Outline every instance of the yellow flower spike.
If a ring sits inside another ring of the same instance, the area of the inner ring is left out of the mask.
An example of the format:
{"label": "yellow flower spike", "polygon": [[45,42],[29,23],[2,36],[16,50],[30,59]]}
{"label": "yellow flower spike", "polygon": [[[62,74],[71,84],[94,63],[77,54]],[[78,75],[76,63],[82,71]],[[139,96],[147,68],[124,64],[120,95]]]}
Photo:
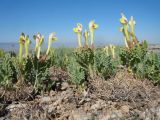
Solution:
{"label": "yellow flower spike", "polygon": [[113,59],[115,59],[115,48],[117,48],[113,45],[110,45],[110,47]]}
{"label": "yellow flower spike", "polygon": [[23,59],[23,48],[25,44],[26,40],[25,39],[25,35],[26,34],[22,33],[19,40],[20,47],[19,48],[19,62],[22,63]]}
{"label": "yellow flower spike", "polygon": [[82,32],[83,27],[82,24],[79,23],[77,24],[78,32]]}
{"label": "yellow flower spike", "polygon": [[25,34],[23,33],[22,32],[19,40],[19,43],[23,45],[24,46],[26,41],[25,38]]}
{"label": "yellow flower spike", "polygon": [[[121,15],[123,17],[120,18],[120,22],[123,26],[121,29],[125,37],[125,41],[127,41],[127,44],[130,43],[130,37],[129,30],[128,21],[126,17],[122,12]],[[123,29],[122,30],[122,28],[123,28]]]}
{"label": "yellow flower spike", "polygon": [[56,37],[56,33],[54,32],[49,35],[48,46],[46,53],[46,55],[48,55],[50,51],[52,42],[56,41],[57,40],[59,39]]}
{"label": "yellow flower spike", "polygon": [[104,51],[108,57],[109,55],[109,47],[107,46],[105,48],[104,46]]}
{"label": "yellow flower spike", "polygon": [[88,43],[89,33],[86,29],[84,33],[84,35],[83,33],[85,40],[85,46],[88,47]]}
{"label": "yellow flower spike", "polygon": [[42,44],[44,41],[44,36],[42,36],[39,32],[38,34],[33,36],[34,40],[35,38],[36,44],[35,49],[37,56],[38,60],[40,57],[40,53]]}
{"label": "yellow flower spike", "polygon": [[122,26],[120,29],[120,32],[122,32],[124,36],[124,39],[126,47],[129,48],[128,45],[126,38],[125,31],[124,33],[124,28]]}
{"label": "yellow flower spike", "polygon": [[77,34],[78,40],[78,46],[81,47],[82,47],[81,41],[82,39],[82,31],[83,27],[82,24],[78,23],[76,28],[73,28],[73,31]]}
{"label": "yellow flower spike", "polygon": [[73,28],[73,31],[76,33],[78,33],[78,28]]}
{"label": "yellow flower spike", "polygon": [[135,43],[135,45],[138,41],[135,34],[135,27],[136,23],[132,15],[129,22],[129,24],[131,29],[131,33],[133,37],[133,39]]}
{"label": "yellow flower spike", "polygon": [[135,25],[136,23],[132,15],[131,18],[129,22],[129,26],[130,24],[132,34],[136,35],[135,34]]}
{"label": "yellow flower spike", "polygon": [[44,40],[44,36],[42,36],[38,44],[38,46],[41,46],[43,44]]}
{"label": "yellow flower spike", "polygon": [[94,20],[93,20],[89,22],[89,27],[91,38],[91,46],[94,47],[94,33],[95,29],[97,29],[99,27],[98,24],[96,24]]}
{"label": "yellow flower spike", "polygon": [[39,34],[41,33],[36,34],[38,35],[33,35],[34,40],[36,41],[35,50],[37,53],[38,46],[38,42],[40,38],[39,39]]}
{"label": "yellow flower spike", "polygon": [[122,17],[120,19],[120,23],[123,24],[128,24],[128,21],[126,17],[122,12],[121,15]]}
{"label": "yellow flower spike", "polygon": [[26,55],[24,56],[28,57],[29,53],[29,46],[31,43],[30,38],[29,40],[29,36],[27,36],[25,37],[26,41],[25,46]]}
{"label": "yellow flower spike", "polygon": [[125,41],[126,48],[129,48],[128,43],[126,39],[126,37],[124,37],[124,41]]}

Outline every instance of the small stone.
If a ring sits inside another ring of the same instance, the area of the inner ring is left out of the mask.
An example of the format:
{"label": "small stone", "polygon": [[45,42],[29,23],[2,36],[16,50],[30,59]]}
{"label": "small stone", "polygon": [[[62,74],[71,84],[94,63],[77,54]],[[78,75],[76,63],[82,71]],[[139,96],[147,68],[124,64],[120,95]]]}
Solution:
{"label": "small stone", "polygon": [[112,119],[117,119],[118,118],[118,114],[115,112],[113,112],[110,117]]}
{"label": "small stone", "polygon": [[129,106],[125,105],[123,106],[121,106],[121,108],[122,112],[127,113],[129,112]]}
{"label": "small stone", "polygon": [[122,117],[123,116],[121,112],[122,111],[116,110],[112,111],[112,114],[110,115],[110,119],[116,119],[116,120]]}
{"label": "small stone", "polygon": [[112,101],[108,101],[108,104],[111,105],[112,103]]}
{"label": "small stone", "polygon": [[51,90],[49,94],[51,96],[55,96],[56,94],[56,92],[52,90]]}
{"label": "small stone", "polygon": [[94,115],[90,113],[87,113],[81,110],[75,110],[77,111],[72,111],[72,116],[73,120],[94,120]]}
{"label": "small stone", "polygon": [[51,101],[52,100],[51,97],[42,97],[40,100],[41,103],[46,103]]}
{"label": "small stone", "polygon": [[105,101],[101,100],[97,100],[99,101],[95,101],[97,102],[93,105],[91,107],[92,110],[99,110],[105,107],[106,106]]}
{"label": "small stone", "polygon": [[141,112],[141,114],[139,114],[139,118],[141,119],[145,119],[146,117],[145,112]]}
{"label": "small stone", "polygon": [[55,111],[56,109],[56,107],[51,104],[51,105],[48,106],[48,113],[51,113]]}
{"label": "small stone", "polygon": [[66,90],[69,86],[70,85],[66,82],[63,82],[61,86],[61,90]]}
{"label": "small stone", "polygon": [[60,105],[62,102],[63,98],[59,98],[51,105],[55,106]]}

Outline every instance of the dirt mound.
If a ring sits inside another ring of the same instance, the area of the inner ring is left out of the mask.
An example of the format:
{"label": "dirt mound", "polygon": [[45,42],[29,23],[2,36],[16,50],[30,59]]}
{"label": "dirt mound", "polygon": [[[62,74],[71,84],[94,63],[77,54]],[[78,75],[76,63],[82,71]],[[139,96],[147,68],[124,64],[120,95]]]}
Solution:
{"label": "dirt mound", "polygon": [[9,112],[2,119],[21,120],[63,120],[99,120],[120,119],[122,120],[127,119],[131,120],[146,119],[160,119],[160,88],[155,86],[148,80],[143,80],[135,79],[132,74],[128,73],[125,69],[119,71],[114,78],[112,78],[106,81],[99,77],[95,77],[95,79],[90,79],[88,83],[88,89],[81,92],[77,91],[63,79],[61,83],[61,88],[57,91],[53,91],[43,96],[39,96],[37,95],[35,99],[31,101],[19,101],[15,103],[9,105],[4,109]]}
{"label": "dirt mound", "polygon": [[51,80],[58,81],[67,80],[68,76],[67,72],[64,70],[60,68],[58,68],[54,66],[49,69],[49,70],[51,78]]}
{"label": "dirt mound", "polygon": [[132,74],[127,72],[127,70],[122,70],[118,72],[114,78],[110,79],[107,81],[100,79],[91,80],[90,82],[90,86],[92,93],[93,93],[100,98],[108,101],[109,100],[116,102],[120,102],[123,101],[128,102],[135,108],[139,107],[144,106],[144,104],[156,99],[160,96],[160,88],[153,85],[149,80],[145,80],[135,79]]}

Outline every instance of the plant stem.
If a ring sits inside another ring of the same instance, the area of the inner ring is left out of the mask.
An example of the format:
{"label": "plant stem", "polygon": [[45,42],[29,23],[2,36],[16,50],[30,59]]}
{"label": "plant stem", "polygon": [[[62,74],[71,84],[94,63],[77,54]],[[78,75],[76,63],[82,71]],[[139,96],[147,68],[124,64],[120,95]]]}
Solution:
{"label": "plant stem", "polygon": [[40,58],[40,54],[41,46],[39,46],[38,48],[37,55],[38,60]]}
{"label": "plant stem", "polygon": [[51,41],[49,39],[48,47],[46,53],[46,55],[48,55],[51,48]]}
{"label": "plant stem", "polygon": [[113,47],[112,52],[113,59],[115,59],[115,51]]}
{"label": "plant stem", "polygon": [[19,62],[22,63],[23,58],[22,58],[23,46],[24,45],[20,44],[19,51]]}
{"label": "plant stem", "polygon": [[128,45],[126,38],[125,36],[124,38],[125,40],[125,44],[127,48],[129,48]]}
{"label": "plant stem", "polygon": [[94,31],[91,31],[91,46],[94,46]]}
{"label": "plant stem", "polygon": [[81,38],[81,33],[78,33],[78,46],[81,47],[82,47],[81,41],[82,37]]}
{"label": "plant stem", "polygon": [[130,39],[128,29],[127,25],[124,25],[124,31],[126,38],[127,42],[131,40]]}

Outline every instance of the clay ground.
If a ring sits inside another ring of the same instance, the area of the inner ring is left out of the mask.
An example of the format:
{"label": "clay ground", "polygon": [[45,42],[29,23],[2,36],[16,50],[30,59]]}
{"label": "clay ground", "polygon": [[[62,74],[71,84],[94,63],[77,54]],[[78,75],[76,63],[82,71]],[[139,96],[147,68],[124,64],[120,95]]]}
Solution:
{"label": "clay ground", "polygon": [[43,96],[33,91],[33,88],[30,86],[25,86],[16,90],[4,91],[4,87],[0,89],[0,96],[4,96],[0,98],[0,120],[160,120],[160,87],[153,85],[153,83],[148,80],[143,80],[134,78],[132,74],[125,69],[120,69],[114,77],[106,81],[96,75],[93,80],[90,77],[85,90],[80,88],[78,90],[72,85],[68,84],[68,82],[62,79],[68,75],[63,70],[57,70],[53,67],[51,70],[52,77],[56,77],[56,74],[60,74],[62,78],[60,82],[56,84],[55,89],[47,93],[43,93]]}

